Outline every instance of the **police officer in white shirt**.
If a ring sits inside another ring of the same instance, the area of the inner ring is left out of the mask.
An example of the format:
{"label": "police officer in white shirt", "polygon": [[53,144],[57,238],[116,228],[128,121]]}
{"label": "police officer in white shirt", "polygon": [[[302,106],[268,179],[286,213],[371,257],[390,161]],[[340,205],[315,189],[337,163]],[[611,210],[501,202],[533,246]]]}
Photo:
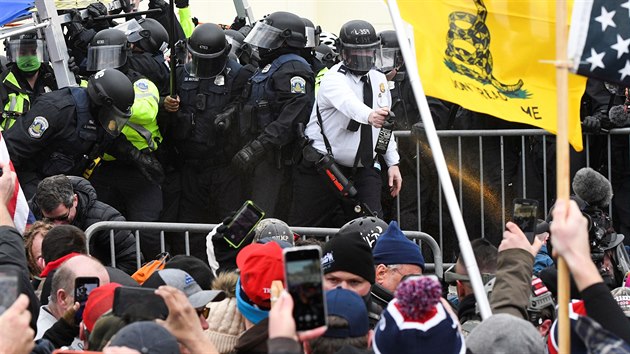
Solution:
{"label": "police officer in white shirt", "polygon": [[[387,143],[385,131],[379,136],[382,126],[389,123],[389,108],[391,104],[391,97],[386,77],[374,68],[376,52],[381,44],[372,25],[366,21],[354,20],[343,25],[338,38],[342,62],[335,65],[324,75],[305,133],[310,142],[304,150],[302,162],[296,166],[293,190],[293,200],[288,224],[327,227],[338,227],[366,212],[373,212],[382,217],[381,198],[381,169],[387,169],[390,194],[395,197],[401,191],[402,179],[398,165],[399,159],[396,142],[392,137]],[[333,177],[325,156],[332,157],[340,172],[350,181],[350,185],[344,183],[343,178]],[[382,156],[387,166],[381,166],[376,151]]]}

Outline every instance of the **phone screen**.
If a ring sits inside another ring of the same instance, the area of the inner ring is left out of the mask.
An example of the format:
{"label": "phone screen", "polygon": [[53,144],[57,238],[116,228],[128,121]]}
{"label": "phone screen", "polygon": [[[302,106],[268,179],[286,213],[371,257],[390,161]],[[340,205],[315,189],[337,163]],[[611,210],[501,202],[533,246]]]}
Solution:
{"label": "phone screen", "polygon": [[6,273],[2,272],[0,275],[0,314],[4,313],[15,301],[18,295],[18,279],[17,275],[10,273]]}
{"label": "phone screen", "polygon": [[537,217],[537,213],[538,201],[531,199],[515,199],[514,203],[513,222],[518,225],[523,232],[532,244],[534,240]]}
{"label": "phone screen", "polygon": [[286,281],[286,287],[293,299],[294,303],[293,315],[296,325],[298,331],[302,331],[315,328],[326,325],[326,310],[323,287],[323,277],[321,267],[321,249],[317,246],[305,246],[301,247],[289,248],[284,250]]}
{"label": "phone screen", "polygon": [[168,309],[163,299],[154,293],[155,289],[135,287],[123,287],[115,288],[113,307],[113,314],[120,317],[129,316],[136,319],[146,320],[165,319],[168,315]]}
{"label": "phone screen", "polygon": [[81,322],[86,303],[88,299],[89,294],[96,288],[100,286],[100,280],[96,277],[78,277],[75,279],[74,298],[74,302],[79,302],[80,306],[78,310],[75,314],[75,319],[77,323]]}
{"label": "phone screen", "polygon": [[224,238],[232,247],[238,248],[259,222],[264,216],[264,212],[250,201],[246,201],[240,209],[238,210],[233,219],[227,226],[228,229]]}

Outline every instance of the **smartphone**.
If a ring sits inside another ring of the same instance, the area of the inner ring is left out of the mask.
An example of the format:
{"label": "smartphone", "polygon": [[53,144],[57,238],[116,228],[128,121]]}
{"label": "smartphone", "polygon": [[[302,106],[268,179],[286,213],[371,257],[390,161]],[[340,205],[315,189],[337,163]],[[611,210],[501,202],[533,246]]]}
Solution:
{"label": "smartphone", "polygon": [[100,286],[100,281],[98,277],[76,277],[74,285],[74,301],[79,302],[80,306],[75,315],[75,323],[80,323],[82,320],[83,312],[85,308],[86,303],[88,299],[88,295],[96,288]]}
{"label": "smartphone", "polygon": [[18,278],[16,274],[9,272],[0,272],[0,314],[4,313],[15,301],[18,295]]}
{"label": "smartphone", "polygon": [[515,199],[513,203],[513,217],[512,221],[521,229],[531,244],[534,240],[537,218],[538,201],[533,199]]}
{"label": "smartphone", "polygon": [[316,328],[327,324],[327,317],[326,304],[323,286],[323,276],[321,266],[321,250],[319,246],[303,246],[297,247],[287,248],[283,250],[285,273],[286,288],[291,295],[294,302],[293,317],[296,323],[296,327],[297,331],[303,331]]}
{"label": "smartphone", "polygon": [[234,216],[231,222],[227,226],[227,230],[224,237],[225,241],[234,248],[239,248],[243,242],[251,233],[261,219],[264,217],[265,213],[251,201],[248,200],[241,206]]}
{"label": "smartphone", "polygon": [[113,311],[114,315],[121,317],[129,316],[135,319],[146,320],[165,319],[168,315],[168,309],[163,299],[159,296],[155,294],[155,289],[135,287],[127,287],[123,286],[115,289],[113,305]]}

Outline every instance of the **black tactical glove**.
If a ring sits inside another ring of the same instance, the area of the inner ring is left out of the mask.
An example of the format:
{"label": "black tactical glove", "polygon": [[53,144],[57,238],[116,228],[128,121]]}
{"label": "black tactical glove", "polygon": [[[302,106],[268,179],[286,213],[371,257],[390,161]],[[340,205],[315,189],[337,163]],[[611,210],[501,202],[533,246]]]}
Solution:
{"label": "black tactical glove", "polygon": [[175,6],[178,8],[185,8],[189,7],[189,0],[175,0]]}
{"label": "black tactical glove", "polygon": [[233,118],[237,108],[236,105],[232,105],[222,112],[216,115],[214,122],[217,131],[224,132],[229,130]]}
{"label": "black tactical glove", "polygon": [[244,147],[234,156],[231,163],[241,171],[245,173],[251,173],[258,163],[260,163],[266,151],[265,146],[258,140],[254,140],[248,144]]}
{"label": "black tactical glove", "polygon": [[105,5],[99,2],[96,2],[89,5],[86,9],[88,13],[88,17],[86,23],[86,28],[92,28],[97,31],[103,30],[109,28],[111,24],[108,20],[100,20],[97,18],[109,15],[108,14],[108,11]]}
{"label": "black tactical glove", "polygon": [[72,55],[68,60],[68,69],[73,73],[76,75],[80,72],[80,69],[76,62],[74,57]]}
{"label": "black tactical glove", "polygon": [[[228,225],[232,222],[233,218],[232,216],[228,216],[222,221],[221,225],[218,226],[214,235],[213,236],[213,240],[219,240],[224,238],[225,234],[225,233],[228,229],[227,225]],[[235,214],[236,212],[232,213]]]}
{"label": "black tactical glove", "polygon": [[243,17],[236,16],[232,25],[230,25],[230,29],[236,30],[237,31],[241,28],[246,25],[246,19]]}
{"label": "black tactical glove", "polygon": [[70,15],[71,19],[72,20],[68,23],[66,25],[68,29],[68,34],[71,38],[75,36],[79,33],[84,30],[84,28],[82,22],[83,20],[81,16],[80,11],[75,8],[76,9],[72,9],[68,10],[68,14]]}
{"label": "black tactical glove", "polygon": [[131,156],[132,160],[137,166],[144,177],[151,182],[160,185],[164,182],[165,175],[161,163],[157,159],[152,153],[144,153],[137,149],[131,149]]}
{"label": "black tactical glove", "polygon": [[593,133],[599,133],[601,129],[601,123],[600,116],[599,118],[597,114],[592,116],[586,116],[582,122],[582,127],[584,132]]}

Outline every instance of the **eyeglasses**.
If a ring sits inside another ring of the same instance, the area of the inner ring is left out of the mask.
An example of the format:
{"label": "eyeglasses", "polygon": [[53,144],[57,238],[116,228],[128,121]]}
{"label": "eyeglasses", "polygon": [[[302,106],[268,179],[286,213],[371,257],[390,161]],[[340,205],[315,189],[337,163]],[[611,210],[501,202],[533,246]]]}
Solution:
{"label": "eyeglasses", "polygon": [[54,217],[44,217],[45,221],[50,222],[56,222],[54,221],[64,222],[68,221],[68,220],[70,216],[70,209],[68,209],[68,211],[64,214],[60,216]]}
{"label": "eyeglasses", "polygon": [[207,319],[210,313],[210,308],[208,307],[203,307],[201,308],[195,309],[198,316],[202,316],[206,319]]}

